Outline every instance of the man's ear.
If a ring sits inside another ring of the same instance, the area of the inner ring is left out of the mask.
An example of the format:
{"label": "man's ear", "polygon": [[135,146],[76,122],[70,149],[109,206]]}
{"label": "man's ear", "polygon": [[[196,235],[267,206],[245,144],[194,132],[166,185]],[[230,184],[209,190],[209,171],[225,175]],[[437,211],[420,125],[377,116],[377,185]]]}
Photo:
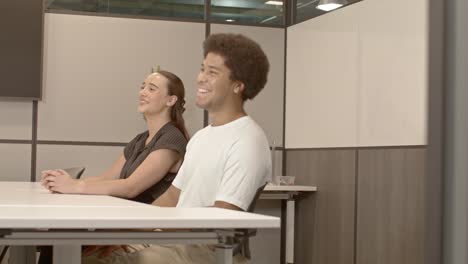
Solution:
{"label": "man's ear", "polygon": [[177,96],[173,95],[172,95],[166,103],[167,106],[169,107],[174,106],[178,99]]}
{"label": "man's ear", "polygon": [[245,87],[245,86],[243,82],[236,82],[234,88],[234,93],[236,94],[240,94],[244,91]]}

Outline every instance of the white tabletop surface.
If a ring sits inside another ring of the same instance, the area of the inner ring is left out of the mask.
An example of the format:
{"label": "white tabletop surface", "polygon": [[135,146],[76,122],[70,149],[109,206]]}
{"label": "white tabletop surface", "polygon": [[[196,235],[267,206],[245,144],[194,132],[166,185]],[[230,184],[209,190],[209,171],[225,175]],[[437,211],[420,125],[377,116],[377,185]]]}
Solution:
{"label": "white tabletop surface", "polygon": [[38,183],[26,182],[0,182],[0,206],[44,206],[48,207],[55,206],[78,207],[108,207],[115,206],[119,207],[126,206],[142,206],[144,207],[148,205],[140,203],[118,198],[108,196],[88,195],[62,195],[52,194]]}
{"label": "white tabletop surface", "polygon": [[71,228],[88,229],[127,228],[131,229],[138,228],[163,228],[167,229],[194,228],[280,228],[280,218],[216,208],[164,208],[132,202],[127,200],[107,196],[51,194],[37,183],[21,182],[0,182],[0,229],[16,228],[20,229],[41,228]]}
{"label": "white tabletop surface", "polygon": [[288,192],[294,191],[299,192],[312,192],[317,191],[317,187],[315,186],[292,185],[279,185],[267,184],[264,189],[264,192],[277,192],[275,191]]}

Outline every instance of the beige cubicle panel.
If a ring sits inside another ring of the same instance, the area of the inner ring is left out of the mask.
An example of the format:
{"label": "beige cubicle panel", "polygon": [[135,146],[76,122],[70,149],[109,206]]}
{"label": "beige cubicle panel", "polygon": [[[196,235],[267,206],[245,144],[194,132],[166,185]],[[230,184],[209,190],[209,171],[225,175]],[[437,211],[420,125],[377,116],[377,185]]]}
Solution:
{"label": "beige cubicle panel", "polygon": [[39,105],[38,140],[112,142],[128,142],[138,133],[145,129],[143,118],[137,111],[139,88],[145,77],[158,65],[163,69],[176,73],[184,81],[186,88],[186,109],[185,117],[188,128],[191,134],[203,126],[203,112],[194,106],[195,88],[195,80],[202,57],[201,44],[204,38],[205,24],[194,23],[140,19],[55,14],[48,13],[45,17],[44,86],[44,99]]}
{"label": "beige cubicle panel", "polygon": [[37,165],[36,170],[37,179],[39,179],[42,170],[63,168],[83,166],[86,167],[83,177],[90,176],[96,176],[111,166],[119,157],[123,151],[123,147],[103,146],[81,146],[59,145],[38,145],[37,154]]}
{"label": "beige cubicle panel", "polygon": [[358,72],[356,63],[359,58],[358,47],[358,37],[355,20],[357,12],[355,5],[288,27],[287,34],[286,109],[286,148],[295,148],[351,147],[356,145],[357,137]]}
{"label": "beige cubicle panel", "polygon": [[359,84],[358,115],[359,126],[358,146],[426,145],[426,141],[428,74],[428,5],[426,0],[395,0],[391,1],[381,0],[363,1],[353,24],[357,22],[359,33],[359,56],[358,63],[360,86]]}
{"label": "beige cubicle panel", "polygon": [[370,0],[360,2],[347,7],[293,26],[288,28],[286,112],[286,147],[291,148],[313,148],[426,145],[427,101],[427,4],[424,0],[409,1],[401,0],[394,1]]}
{"label": "beige cubicle panel", "polygon": [[33,103],[29,101],[14,101],[10,100],[0,99],[0,139],[25,140],[32,140],[32,107]]}
{"label": "beige cubicle panel", "polygon": [[31,175],[31,144],[8,144],[0,143],[0,148],[1,166],[0,181],[30,181]]}
{"label": "beige cubicle panel", "polygon": [[286,111],[286,157],[286,174],[294,174],[302,184],[318,185],[318,193],[299,202],[298,232],[297,242],[300,246],[296,250],[298,263],[341,263],[345,264],[388,263],[423,263],[421,246],[424,242],[423,226],[425,221],[422,208],[429,205],[420,188],[425,185],[424,175],[426,134],[427,70],[427,4],[425,0],[405,1],[365,0],[288,28]]}
{"label": "beige cubicle panel", "polygon": [[269,139],[270,145],[272,145],[274,140],[277,146],[282,146],[283,138],[283,110],[284,82],[284,29],[280,28],[272,28],[249,26],[230,25],[220,24],[211,24],[211,33],[236,33],[243,34],[259,43],[269,59],[270,65],[270,71],[268,77],[268,81],[265,87],[258,96],[251,101],[246,101],[246,110],[260,125],[263,128]]}

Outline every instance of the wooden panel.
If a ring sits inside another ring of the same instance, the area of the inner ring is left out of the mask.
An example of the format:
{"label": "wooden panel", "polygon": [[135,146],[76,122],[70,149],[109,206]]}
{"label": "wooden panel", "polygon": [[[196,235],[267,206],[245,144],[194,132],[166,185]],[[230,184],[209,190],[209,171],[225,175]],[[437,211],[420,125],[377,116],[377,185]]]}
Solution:
{"label": "wooden panel", "polygon": [[360,150],[358,158],[359,162],[358,191],[357,246],[357,264],[395,264],[423,264],[424,214],[424,169],[425,149],[388,149],[386,150]]}
{"label": "wooden panel", "polygon": [[286,166],[288,175],[295,175],[298,184],[314,185],[318,186],[318,193],[306,196],[297,203],[296,233],[295,263],[334,264],[354,264],[354,235],[355,187],[355,150],[317,150],[295,151],[289,150],[286,156],[287,161]]}

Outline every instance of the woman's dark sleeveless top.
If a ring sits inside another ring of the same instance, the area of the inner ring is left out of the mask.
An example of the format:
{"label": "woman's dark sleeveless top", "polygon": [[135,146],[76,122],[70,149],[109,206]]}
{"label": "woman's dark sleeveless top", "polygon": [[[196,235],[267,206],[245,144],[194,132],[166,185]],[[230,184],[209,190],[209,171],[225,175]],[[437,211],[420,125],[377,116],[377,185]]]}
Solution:
{"label": "woman's dark sleeveless top", "polygon": [[[186,148],[187,140],[179,129],[171,122],[169,122],[162,127],[154,136],[149,143],[145,147],[145,143],[149,135],[148,131],[142,133],[136,136],[132,141],[128,143],[124,150],[124,156],[126,160],[121,172],[120,177],[122,179],[126,179],[139,167],[150,153],[159,149],[169,149],[177,152],[183,158]],[[170,186],[177,173],[171,173],[169,172],[158,182],[131,200],[144,203],[151,203],[166,191]]]}

